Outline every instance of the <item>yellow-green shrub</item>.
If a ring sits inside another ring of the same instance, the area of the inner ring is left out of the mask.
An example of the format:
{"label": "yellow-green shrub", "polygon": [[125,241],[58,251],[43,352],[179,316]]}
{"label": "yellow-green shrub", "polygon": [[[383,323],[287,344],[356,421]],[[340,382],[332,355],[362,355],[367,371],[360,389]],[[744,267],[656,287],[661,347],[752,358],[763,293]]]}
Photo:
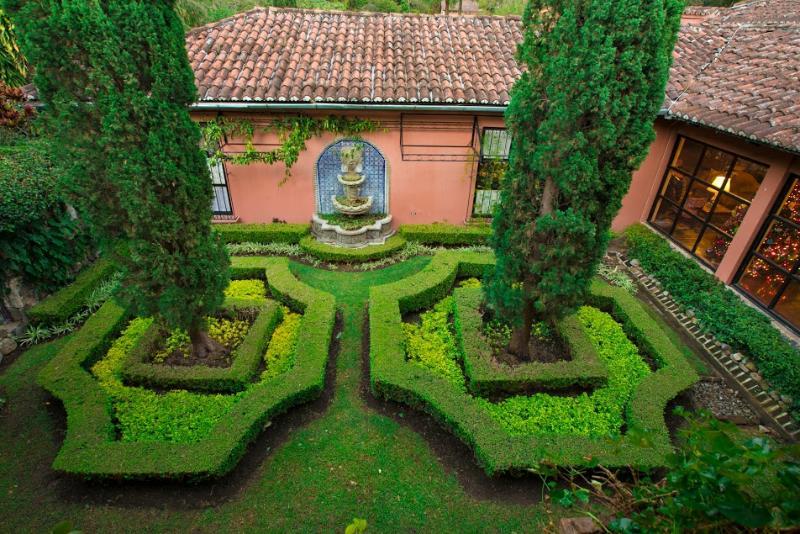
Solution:
{"label": "yellow-green shrub", "polygon": [[232,280],[225,290],[225,295],[227,298],[256,299],[262,299],[266,297],[266,289],[263,280],[248,280]]}
{"label": "yellow-green shrub", "polygon": [[275,330],[272,336],[264,358],[266,365],[266,369],[262,375],[262,380],[267,380],[275,377],[289,370],[294,364],[295,356],[295,352],[302,315],[292,312],[288,308],[284,308],[283,321]]}

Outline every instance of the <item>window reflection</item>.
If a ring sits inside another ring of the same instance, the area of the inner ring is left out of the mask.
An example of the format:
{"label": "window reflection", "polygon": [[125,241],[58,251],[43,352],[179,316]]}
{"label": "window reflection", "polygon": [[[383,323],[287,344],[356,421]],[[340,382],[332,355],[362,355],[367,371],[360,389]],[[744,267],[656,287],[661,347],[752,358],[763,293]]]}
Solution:
{"label": "window reflection", "polygon": [[796,329],[800,329],[800,281],[798,281],[798,262],[800,262],[800,178],[792,176],[786,189],[765,225],[762,235],[753,248],[737,283],[748,295],[764,306],[771,309],[777,315]]}
{"label": "window reflection", "polygon": [[676,148],[652,211],[650,223],[712,267],[717,267],[726,253],[732,238],[736,233],[767,171],[766,166],[714,147],[679,136]]}

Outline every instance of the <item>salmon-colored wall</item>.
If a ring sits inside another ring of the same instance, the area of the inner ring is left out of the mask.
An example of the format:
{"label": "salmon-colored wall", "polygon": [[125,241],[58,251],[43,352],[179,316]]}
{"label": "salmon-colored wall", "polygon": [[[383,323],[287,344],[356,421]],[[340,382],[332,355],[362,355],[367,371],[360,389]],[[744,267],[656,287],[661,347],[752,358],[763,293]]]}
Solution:
{"label": "salmon-colored wall", "polygon": [[613,229],[619,231],[634,223],[647,220],[652,205],[667,168],[677,136],[682,135],[760,162],[769,166],[768,171],[728,249],[715,273],[717,277],[726,283],[732,282],[771,210],[789,175],[793,173],[800,173],[800,158],[785,152],[773,149],[707,128],[693,126],[682,122],[659,119],[656,123],[656,138],[640,168],[634,173],[629,191],[623,200],[622,207],[613,223]]}
{"label": "salmon-colored wall", "polygon": [[[376,120],[379,125],[377,131],[361,134],[362,138],[376,147],[386,159],[388,176],[388,210],[396,224],[443,222],[463,225],[470,216],[477,162],[478,136],[482,127],[503,127],[502,116],[443,115],[417,114],[402,116],[402,144],[401,148],[401,117],[399,113],[378,113],[354,113],[349,115]],[[234,215],[241,222],[271,222],[275,220],[290,222],[309,222],[315,210],[314,176],[317,159],[328,145],[343,137],[326,133],[308,140],[306,148],[291,169],[291,176],[285,179],[283,163],[272,165],[260,164],[236,165],[226,162],[226,171]],[[276,134],[259,132],[253,140],[258,150],[268,150],[279,146]],[[243,151],[242,139],[233,139],[223,147],[223,151],[233,153]],[[268,115],[239,115],[257,124],[266,122]],[[214,115],[195,114],[196,120],[203,121]]]}

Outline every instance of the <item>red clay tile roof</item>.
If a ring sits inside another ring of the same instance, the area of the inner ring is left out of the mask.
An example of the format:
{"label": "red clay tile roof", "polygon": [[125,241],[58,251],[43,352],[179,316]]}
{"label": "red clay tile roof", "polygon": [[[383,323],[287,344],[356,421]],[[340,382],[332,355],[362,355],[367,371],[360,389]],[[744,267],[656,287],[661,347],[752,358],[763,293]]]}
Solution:
{"label": "red clay tile roof", "polygon": [[[519,17],[409,15],[341,12],[271,8],[258,8],[188,32],[187,47],[202,102],[224,101],[454,104],[473,105],[507,105],[510,88],[521,72],[513,55],[522,36]],[[681,26],[663,112],[665,116],[701,124],[800,153],[800,0],[753,0],[728,8],[693,8],[692,14],[705,17],[704,23]]]}
{"label": "red clay tile roof", "polygon": [[202,101],[350,102],[401,103],[508,104],[509,90],[520,73],[514,58],[516,45],[522,38],[519,18],[383,14],[264,8],[258,8],[231,18],[190,31],[187,37],[187,46]]}
{"label": "red clay tile roof", "polygon": [[666,93],[666,116],[701,124],[793,151],[800,151],[800,0],[756,0],[736,5],[713,14],[700,25],[683,25],[675,50],[675,57]]}

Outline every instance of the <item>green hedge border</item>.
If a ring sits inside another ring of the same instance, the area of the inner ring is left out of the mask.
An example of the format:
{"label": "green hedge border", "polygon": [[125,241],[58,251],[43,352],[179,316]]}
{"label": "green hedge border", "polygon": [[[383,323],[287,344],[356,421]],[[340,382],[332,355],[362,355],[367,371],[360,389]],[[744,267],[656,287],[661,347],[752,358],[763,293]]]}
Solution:
{"label": "green hedge border", "polygon": [[598,440],[576,436],[556,436],[540,437],[511,435],[481,407],[479,401],[421,367],[408,362],[405,356],[401,314],[431,306],[449,292],[457,276],[473,276],[494,263],[491,255],[444,252],[435,255],[430,264],[416,275],[395,283],[371,288],[369,309],[370,331],[370,381],[373,394],[378,397],[398,401],[429,413],[473,449],[478,462],[489,475],[540,470],[542,465],[573,466],[592,466],[598,463],[611,467],[633,466],[642,470],[662,466],[672,447],[664,418],[667,402],[698,379],[695,371],[658,325],[636,301],[626,298],[622,289],[592,285],[596,298],[611,298],[619,306],[614,312],[623,318],[623,326],[629,322],[646,335],[649,350],[656,351],[661,367],[646,377],[634,394],[626,413],[628,432],[616,440]]}
{"label": "green hedge border", "polygon": [[213,229],[219,234],[225,243],[240,243],[244,242],[265,243],[283,243],[296,244],[310,232],[310,224],[271,223],[267,224],[251,223],[219,223],[213,225]]}
{"label": "green hedge border", "polygon": [[485,396],[497,393],[519,393],[534,389],[561,389],[572,386],[587,387],[598,387],[607,384],[608,372],[581,323],[574,315],[567,316],[557,324],[558,333],[567,345],[572,356],[572,360],[548,363],[526,362],[513,367],[494,364],[490,345],[482,332],[483,319],[480,307],[483,297],[482,288],[456,288],[454,292],[454,323],[457,343],[463,358],[463,365],[468,388],[473,394]]}
{"label": "green hedge border", "polygon": [[118,266],[108,258],[100,258],[91,265],[80,272],[75,281],[29,309],[26,314],[30,321],[35,324],[51,324],[63,322],[85,307],[86,301],[94,290],[103,282],[109,278],[118,270]]}
{"label": "green hedge border", "polygon": [[112,300],[104,304],[66,344],[38,375],[38,383],[63,402],[67,415],[67,434],[53,464],[54,470],[88,478],[199,479],[221,476],[233,468],[244,453],[248,444],[264,429],[267,421],[294,406],[318,397],[323,390],[329,349],[335,320],[335,298],[331,295],[304,284],[291,275],[287,258],[259,258],[273,296],[303,314],[296,350],[296,361],[292,369],[281,375],[253,386],[248,393],[213,430],[209,437],[196,443],[184,444],[160,442],[117,442],[109,398],[87,369],[88,365],[101,356],[121,330],[128,316],[125,309]]}
{"label": "green hedge border", "polygon": [[406,239],[400,236],[396,235],[388,238],[385,243],[377,245],[371,245],[360,248],[347,248],[334,246],[317,241],[313,236],[307,236],[300,240],[300,247],[306,253],[318,259],[329,262],[358,263],[380,259],[391,255],[402,249],[406,243]]}
{"label": "green hedge border", "polygon": [[800,417],[800,350],[793,347],[771,323],[764,313],[746,304],[736,293],[703,269],[693,260],[672,249],[669,243],[662,237],[643,225],[634,225],[625,230],[629,258],[636,258],[646,272],[657,279],[675,302],[693,310],[703,330],[713,334],[720,341],[747,354],[755,360],[762,375],[776,388],[793,399],[792,411],[795,418]]}
{"label": "green hedge border", "polygon": [[125,359],[121,373],[124,382],[135,385],[171,389],[181,389],[217,392],[235,392],[243,390],[253,378],[260,365],[272,334],[282,318],[281,307],[274,301],[246,301],[238,299],[234,301],[227,301],[223,309],[233,312],[238,308],[258,309],[256,317],[239,347],[233,352],[231,365],[227,367],[212,367],[203,365],[191,366],[171,366],[150,363],[160,329],[155,323],[146,331],[141,339]]}
{"label": "green hedge border", "polygon": [[432,224],[408,224],[399,226],[399,234],[408,240],[428,245],[458,246],[481,245],[486,245],[492,232],[491,225],[472,225],[464,226],[439,223]]}

